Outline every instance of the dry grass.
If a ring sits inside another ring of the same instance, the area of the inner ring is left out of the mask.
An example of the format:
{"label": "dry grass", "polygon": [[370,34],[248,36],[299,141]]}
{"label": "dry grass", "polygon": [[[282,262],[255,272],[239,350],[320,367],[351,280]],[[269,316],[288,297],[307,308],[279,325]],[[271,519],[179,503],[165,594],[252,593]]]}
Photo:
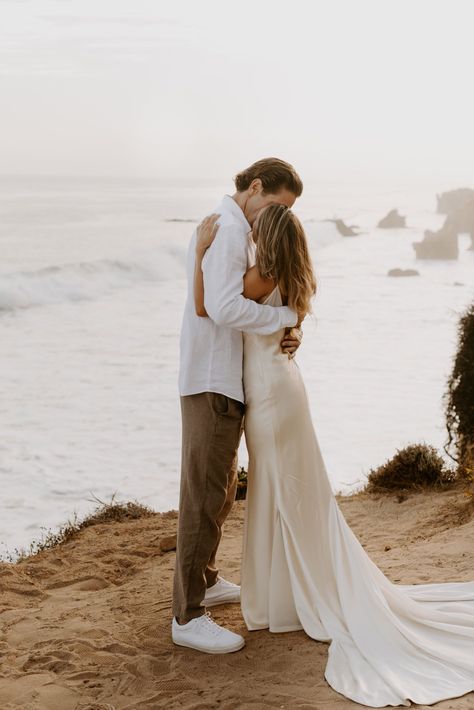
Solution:
{"label": "dry grass", "polygon": [[433,446],[425,444],[412,444],[402,449],[398,449],[396,454],[380,466],[369,471],[367,482],[365,489],[368,493],[381,492],[393,492],[422,490],[427,488],[444,489],[458,482],[459,478],[457,471],[449,468]]}
{"label": "dry grass", "polygon": [[157,515],[152,509],[136,501],[120,502],[115,502],[115,492],[108,503],[93,496],[93,500],[97,503],[96,508],[83,519],[79,520],[75,512],[73,518],[65,522],[55,531],[49,529],[44,532],[40,540],[33,540],[27,548],[15,548],[13,553],[5,554],[5,560],[9,562],[17,562],[33,556],[44,550],[52,548],[74,539],[84,529],[90,526],[113,522],[124,522]]}

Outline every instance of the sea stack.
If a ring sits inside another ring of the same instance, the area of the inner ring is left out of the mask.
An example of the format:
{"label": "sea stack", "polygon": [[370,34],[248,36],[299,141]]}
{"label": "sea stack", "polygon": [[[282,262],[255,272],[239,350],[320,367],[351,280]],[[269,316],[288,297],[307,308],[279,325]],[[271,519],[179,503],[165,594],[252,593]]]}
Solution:
{"label": "sea stack", "polygon": [[452,215],[463,209],[466,205],[474,200],[474,190],[470,188],[458,188],[460,189],[451,190],[437,195],[437,211],[439,214]]}
{"label": "sea stack", "polygon": [[345,237],[358,236],[359,232],[354,231],[359,228],[355,225],[346,225],[342,219],[327,219],[322,221],[328,221],[334,223],[339,233],[340,234]]}
{"label": "sea stack", "polygon": [[424,240],[420,242],[413,242],[413,246],[415,250],[417,259],[430,259],[453,260],[457,259],[459,251],[458,242],[458,235],[456,231],[452,229],[447,220],[442,228],[436,232],[429,230],[424,231]]}
{"label": "sea stack", "polygon": [[437,212],[443,214],[447,215],[445,224],[454,232],[458,235],[461,233],[466,233],[470,235],[471,239],[469,250],[474,250],[474,190],[467,188],[461,188],[437,195]]}
{"label": "sea stack", "polygon": [[399,214],[398,209],[392,209],[384,218],[380,220],[377,226],[378,228],[387,229],[391,229],[406,228],[406,217]]}

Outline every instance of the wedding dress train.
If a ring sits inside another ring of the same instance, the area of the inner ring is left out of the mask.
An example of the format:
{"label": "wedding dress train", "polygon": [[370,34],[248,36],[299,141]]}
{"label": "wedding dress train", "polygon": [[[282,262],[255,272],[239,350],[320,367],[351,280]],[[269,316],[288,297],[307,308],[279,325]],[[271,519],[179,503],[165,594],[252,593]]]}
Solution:
{"label": "wedding dress train", "polygon": [[[283,330],[268,336],[244,334],[244,384],[246,401],[245,432],[249,455],[248,488],[244,523],[241,580],[241,608],[248,630],[268,628],[272,633],[303,629],[313,639],[330,642],[324,678],[336,691],[359,703],[373,707],[434,703],[444,699],[457,697],[474,689],[474,581],[404,585],[392,583],[372,561],[348,525],[339,508],[331,487],[313,426],[305,387],[296,361],[281,353],[280,344]],[[282,305],[278,288],[264,301],[271,305]]]}

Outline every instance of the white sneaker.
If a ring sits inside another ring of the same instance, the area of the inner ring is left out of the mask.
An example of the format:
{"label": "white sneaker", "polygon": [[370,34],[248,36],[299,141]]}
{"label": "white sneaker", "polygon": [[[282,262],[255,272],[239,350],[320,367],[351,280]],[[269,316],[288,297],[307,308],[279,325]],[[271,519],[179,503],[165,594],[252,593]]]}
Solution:
{"label": "white sneaker", "polygon": [[218,575],[217,581],[214,585],[206,590],[206,594],[200,606],[211,607],[219,604],[228,603],[240,602],[240,586],[226,580]]}
{"label": "white sneaker", "polygon": [[208,653],[216,654],[233,652],[241,649],[245,644],[245,639],[241,636],[217,624],[211,617],[208,611],[203,615],[192,619],[187,623],[183,625],[178,624],[175,617],[173,617],[172,624],[172,639],[175,644],[191,648]]}

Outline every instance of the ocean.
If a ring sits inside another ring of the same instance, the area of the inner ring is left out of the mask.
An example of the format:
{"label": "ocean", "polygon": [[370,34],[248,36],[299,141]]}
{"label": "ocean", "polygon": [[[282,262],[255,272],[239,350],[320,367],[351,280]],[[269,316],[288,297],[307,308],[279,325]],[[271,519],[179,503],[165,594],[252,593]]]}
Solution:
{"label": "ocean", "polygon": [[[163,512],[178,506],[181,428],[177,385],[179,332],[186,291],[184,264],[187,245],[197,221],[215,208],[224,193],[233,194],[233,181],[205,183],[151,179],[22,178],[2,177],[0,181],[0,476],[2,489],[0,523],[0,557],[28,544],[73,516],[82,517],[100,502],[137,500]],[[467,235],[461,235],[458,261],[417,261],[411,243],[421,239],[424,228],[437,229],[445,219],[436,213],[435,192],[459,185],[371,184],[353,181],[308,184],[294,208],[307,230],[319,286],[312,316],[304,322],[304,338],[297,359],[307,386],[315,429],[335,492],[349,493],[363,486],[367,473],[408,443],[425,442],[442,450],[446,435],[442,398],[455,354],[458,318],[474,297],[474,258]],[[386,231],[375,228],[379,219],[396,206],[407,218],[408,228]],[[360,227],[360,236],[342,238],[329,220],[336,216]],[[419,269],[419,277],[389,278],[386,271],[395,267]],[[241,465],[247,462],[244,440],[240,451]]]}

